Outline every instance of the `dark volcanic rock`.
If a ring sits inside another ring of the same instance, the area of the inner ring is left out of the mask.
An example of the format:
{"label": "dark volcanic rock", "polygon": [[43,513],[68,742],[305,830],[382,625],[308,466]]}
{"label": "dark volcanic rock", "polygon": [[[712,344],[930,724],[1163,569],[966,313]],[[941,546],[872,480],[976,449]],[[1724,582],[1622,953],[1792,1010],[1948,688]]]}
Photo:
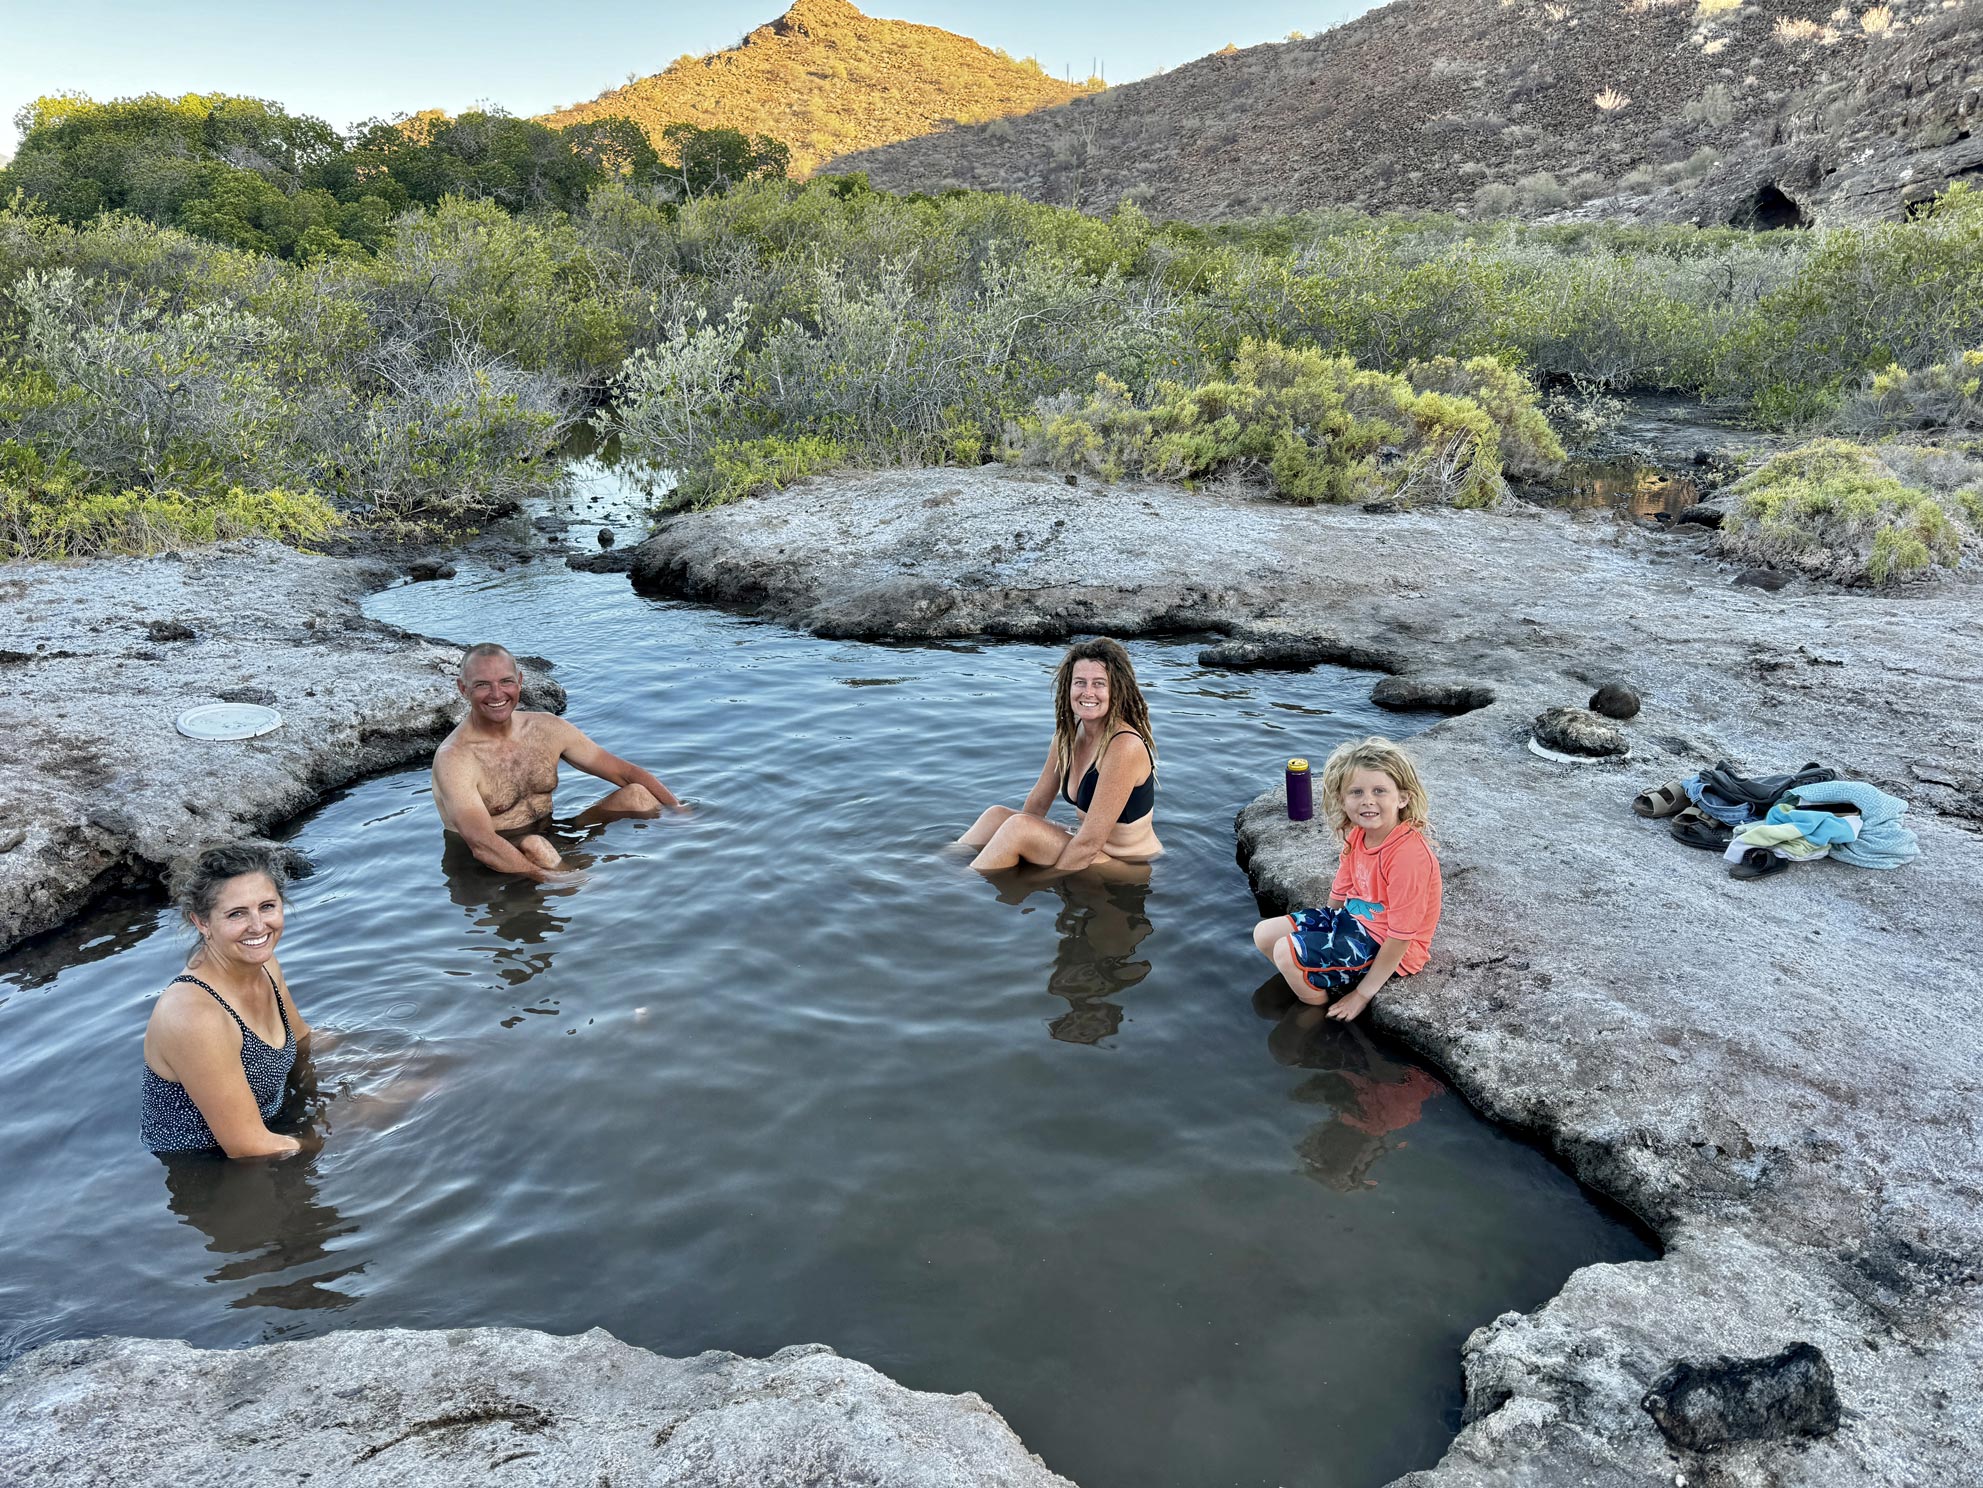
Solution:
{"label": "dark volcanic rock", "polygon": [[1379,707],[1401,711],[1422,709],[1456,715],[1491,705],[1495,699],[1494,689],[1484,684],[1455,680],[1437,680],[1387,675],[1371,688],[1370,700]]}
{"label": "dark volcanic rock", "polygon": [[1663,1434],[1677,1448],[1708,1452],[1732,1443],[1802,1436],[1826,1436],[1838,1429],[1842,1410],[1829,1363],[1817,1348],[1801,1341],[1768,1358],[1736,1359],[1725,1357],[1676,1363],[1656,1380],[1642,1403]]}
{"label": "dark volcanic rock", "polygon": [[1625,754],[1629,749],[1629,742],[1623,733],[1587,709],[1568,707],[1556,707],[1537,715],[1533,727],[1534,736],[1543,746],[1564,753],[1598,758]]}
{"label": "dark volcanic rock", "polygon": [[1726,513],[1722,507],[1704,503],[1699,503],[1682,509],[1672,518],[1676,525],[1696,525],[1710,529],[1718,529],[1723,523]]}
{"label": "dark volcanic rock", "polygon": [[153,620],[147,627],[148,638],[155,643],[161,643],[190,640],[195,638],[195,631],[183,622],[178,620]]}
{"label": "dark volcanic rock", "polygon": [[1405,659],[1395,651],[1328,635],[1267,634],[1242,636],[1200,650],[1198,664],[1236,670],[1262,669],[1303,670],[1322,663],[1375,671],[1394,672],[1405,664]]}
{"label": "dark volcanic rock", "polygon": [[456,569],[452,564],[436,559],[421,559],[410,563],[405,570],[407,578],[416,582],[424,582],[450,579],[456,576]]}
{"label": "dark volcanic rock", "polygon": [[1738,586],[1751,587],[1772,593],[1782,590],[1791,582],[1791,575],[1780,571],[1762,568],[1754,568],[1740,571],[1731,582]]}
{"label": "dark volcanic rock", "polygon": [[632,572],[638,548],[620,548],[596,553],[575,552],[567,555],[565,561],[568,567],[579,571],[603,573],[623,573]]}
{"label": "dark volcanic rock", "polygon": [[1615,720],[1627,720],[1637,716],[1641,705],[1640,698],[1633,690],[1620,683],[1610,682],[1603,685],[1592,695],[1588,705],[1591,711]]}
{"label": "dark volcanic rock", "polygon": [[602,549],[609,549],[614,546],[616,538],[612,529],[608,527],[602,527],[597,534],[597,542]]}
{"label": "dark volcanic rock", "polygon": [[244,686],[218,690],[214,695],[221,701],[272,707],[277,703],[277,694],[271,689],[254,686]]}

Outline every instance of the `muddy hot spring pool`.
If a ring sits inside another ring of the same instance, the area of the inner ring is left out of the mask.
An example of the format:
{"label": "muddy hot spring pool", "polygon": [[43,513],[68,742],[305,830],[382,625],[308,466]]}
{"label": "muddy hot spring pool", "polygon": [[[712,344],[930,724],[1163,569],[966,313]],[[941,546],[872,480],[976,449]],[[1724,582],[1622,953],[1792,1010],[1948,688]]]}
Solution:
{"label": "muddy hot spring pool", "polygon": [[[577,724],[701,804],[688,818],[616,823],[571,848],[590,868],[577,890],[507,884],[445,852],[422,768],[345,790],[290,829],[320,871],[296,886],[281,955],[306,1017],[339,1035],[318,1059],[319,1099],[285,1115],[325,1137],[314,1159],[271,1166],[153,1158],[137,1142],[141,1028],[187,945],[156,898],[125,898],[1,960],[0,1359],[58,1337],[118,1332],[230,1347],[355,1327],[521,1325],[568,1333],[594,1326],[669,1355],[823,1342],[918,1389],[981,1392],[1050,1466],[1087,1487],[1374,1484],[1437,1459],[1459,1421],[1461,1341],[1498,1312],[1537,1306],[1580,1264],[1649,1257],[1648,1243],[1531,1148],[1487,1124],[1399,1046],[1288,1005],[1247,942],[1256,904],[1234,859],[1232,815],[1296,753],[1319,757],[1343,737],[1415,726],[1367,705],[1368,678],[1345,672],[1235,675],[1198,667],[1191,643],[1133,644],[1161,755],[1157,825],[1168,850],[1145,886],[1071,884],[1003,894],[944,846],[987,803],[1021,799],[1046,749],[1053,647],[902,647],[831,642],[633,593],[624,579],[539,564],[386,591],[371,611],[414,630],[554,657]],[[567,772],[558,809],[568,815],[607,787]]]}

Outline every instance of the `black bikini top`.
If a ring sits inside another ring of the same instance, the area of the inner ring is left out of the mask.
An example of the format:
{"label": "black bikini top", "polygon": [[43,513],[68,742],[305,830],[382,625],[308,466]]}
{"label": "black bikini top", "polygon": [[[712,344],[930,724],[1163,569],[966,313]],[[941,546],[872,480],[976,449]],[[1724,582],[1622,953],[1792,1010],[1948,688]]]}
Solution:
{"label": "black bikini top", "polygon": [[[1150,815],[1154,808],[1155,788],[1154,766],[1146,779],[1132,790],[1118,818],[1120,823],[1129,823]],[[1062,797],[1084,814],[1089,808],[1099,781],[1100,750],[1082,778],[1077,790],[1071,795],[1068,790],[1071,761],[1063,775]],[[1125,733],[1136,733],[1134,729],[1124,729],[1111,736],[1104,746]]]}

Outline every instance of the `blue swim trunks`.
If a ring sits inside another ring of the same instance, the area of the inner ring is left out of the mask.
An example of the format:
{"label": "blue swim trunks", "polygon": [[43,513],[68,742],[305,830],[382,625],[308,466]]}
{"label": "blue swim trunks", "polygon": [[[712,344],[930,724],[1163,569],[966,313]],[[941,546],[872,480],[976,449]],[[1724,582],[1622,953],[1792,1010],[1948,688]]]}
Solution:
{"label": "blue swim trunks", "polygon": [[1312,988],[1333,993],[1353,988],[1370,966],[1381,948],[1368,929],[1345,908],[1338,910],[1323,907],[1298,909],[1287,917],[1293,928],[1293,956]]}

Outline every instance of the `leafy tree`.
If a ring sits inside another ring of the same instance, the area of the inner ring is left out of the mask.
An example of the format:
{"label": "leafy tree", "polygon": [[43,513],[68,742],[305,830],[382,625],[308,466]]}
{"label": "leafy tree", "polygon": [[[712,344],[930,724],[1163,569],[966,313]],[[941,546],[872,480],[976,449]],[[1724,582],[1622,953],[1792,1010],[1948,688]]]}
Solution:
{"label": "leafy tree", "polygon": [[748,136],[734,129],[702,129],[685,122],[668,125],[661,133],[670,159],[664,163],[664,174],[686,200],[721,193],[748,181],[782,180],[787,176],[791,155],[787,145],[766,135]]}

